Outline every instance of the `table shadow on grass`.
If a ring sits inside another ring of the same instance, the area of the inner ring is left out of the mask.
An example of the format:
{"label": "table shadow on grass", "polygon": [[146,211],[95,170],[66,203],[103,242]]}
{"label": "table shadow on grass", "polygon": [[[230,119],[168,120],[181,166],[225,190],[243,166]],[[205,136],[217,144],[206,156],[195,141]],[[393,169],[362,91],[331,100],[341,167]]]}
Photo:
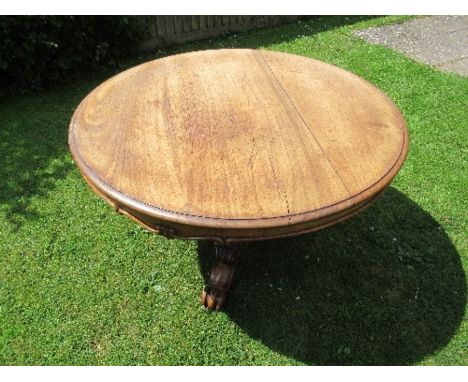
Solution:
{"label": "table shadow on grass", "polygon": [[[367,210],[347,221],[321,231],[291,238],[257,242],[246,245],[224,310],[251,338],[260,341],[271,349],[307,364],[330,365],[353,364],[374,365],[395,365],[415,363],[445,346],[455,334],[463,318],[466,301],[466,280],[459,256],[452,242],[437,221],[410,199],[391,187]],[[209,243],[199,242],[200,268],[207,282],[212,259],[212,248]]]}

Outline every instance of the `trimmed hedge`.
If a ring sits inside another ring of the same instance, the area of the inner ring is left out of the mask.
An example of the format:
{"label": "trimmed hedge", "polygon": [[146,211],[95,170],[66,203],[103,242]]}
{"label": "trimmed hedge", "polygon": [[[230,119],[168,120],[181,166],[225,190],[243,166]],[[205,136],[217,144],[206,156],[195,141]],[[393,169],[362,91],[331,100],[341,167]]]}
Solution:
{"label": "trimmed hedge", "polygon": [[0,95],[5,94],[7,90],[15,89],[17,90],[38,89],[73,77],[77,74],[87,71],[92,71],[104,65],[113,64],[119,59],[131,55],[137,45],[147,34],[146,18],[133,16],[0,16]]}

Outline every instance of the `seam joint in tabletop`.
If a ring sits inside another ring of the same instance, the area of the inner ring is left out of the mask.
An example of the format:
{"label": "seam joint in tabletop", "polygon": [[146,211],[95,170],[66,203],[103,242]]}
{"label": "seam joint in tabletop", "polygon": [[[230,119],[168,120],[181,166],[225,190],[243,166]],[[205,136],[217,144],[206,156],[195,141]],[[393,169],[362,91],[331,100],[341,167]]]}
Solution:
{"label": "seam joint in tabletop", "polygon": [[332,162],[329,158],[326,152],[321,145],[314,134],[302,115],[296,105],[290,97],[288,93],[268,63],[266,59],[260,50],[258,52],[264,64],[268,69],[272,76],[272,77],[281,89],[288,101],[292,106],[297,113],[300,118],[302,122],[307,128],[307,129],[315,141],[336,175],[345,189],[349,196],[351,196],[351,193],[347,186],[338,172]]}

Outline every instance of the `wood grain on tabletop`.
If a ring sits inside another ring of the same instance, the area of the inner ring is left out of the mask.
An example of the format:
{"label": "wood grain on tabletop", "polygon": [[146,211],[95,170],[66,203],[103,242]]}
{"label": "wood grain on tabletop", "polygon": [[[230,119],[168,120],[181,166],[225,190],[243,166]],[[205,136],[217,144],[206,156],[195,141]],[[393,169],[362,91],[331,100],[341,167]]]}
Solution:
{"label": "wood grain on tabletop", "polygon": [[400,112],[384,94],[365,80],[337,67],[312,59],[289,54],[243,49],[224,49],[181,54],[149,62],[130,69],[105,82],[88,95],[75,112],[70,129],[70,145],[74,156],[82,165],[82,170],[100,179],[102,183],[150,209],[177,213],[188,217],[215,218],[221,221],[244,220],[257,221],[281,217],[289,219],[307,214],[308,220],[328,209],[334,212],[348,208],[380,192],[396,174],[403,162],[408,146],[407,130]]}

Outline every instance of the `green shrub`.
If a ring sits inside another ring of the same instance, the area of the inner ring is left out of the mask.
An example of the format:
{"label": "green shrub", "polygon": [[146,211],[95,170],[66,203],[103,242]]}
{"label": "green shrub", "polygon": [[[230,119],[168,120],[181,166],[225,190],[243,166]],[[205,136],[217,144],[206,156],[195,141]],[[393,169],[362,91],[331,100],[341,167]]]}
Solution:
{"label": "green shrub", "polygon": [[73,77],[80,72],[91,71],[103,66],[114,63],[119,59],[133,53],[136,46],[146,34],[146,25],[144,17],[129,16],[0,16],[0,94],[12,89],[38,89]]}

